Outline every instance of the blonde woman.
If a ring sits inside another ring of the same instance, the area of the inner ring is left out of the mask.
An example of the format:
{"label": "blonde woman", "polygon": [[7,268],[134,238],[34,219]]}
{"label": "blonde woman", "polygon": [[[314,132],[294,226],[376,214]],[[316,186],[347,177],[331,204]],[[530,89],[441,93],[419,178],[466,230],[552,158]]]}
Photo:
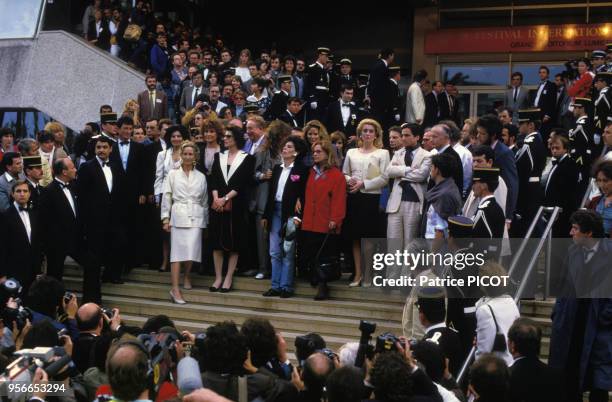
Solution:
{"label": "blonde woman", "polygon": [[305,166],[309,167],[313,166],[314,162],[313,163],[312,147],[316,142],[325,140],[326,141],[330,141],[330,138],[326,128],[319,120],[311,120],[306,123],[303,130],[309,152],[304,156],[303,162]]}
{"label": "blonde woman", "polygon": [[199,149],[195,143],[186,140],[180,147],[181,165],[179,169],[175,169],[170,171],[164,184],[164,188],[161,207],[161,217],[164,230],[170,233],[171,241],[171,249],[170,254],[172,287],[169,293],[173,302],[179,304],[186,304],[179,288],[179,280],[181,264],[185,266],[184,289],[191,289],[191,282],[189,276],[193,261],[201,262],[202,248],[202,232],[208,223],[208,206],[207,185],[206,176],[194,168],[199,157]]}
{"label": "blonde woman", "polygon": [[65,144],[65,129],[63,125],[58,122],[54,121],[52,122],[48,122],[44,127],[44,131],[49,132],[53,136],[54,144],[57,154],[55,155],[53,160],[61,159],[67,157],[69,152]]}
{"label": "blonde woman", "polygon": [[352,287],[360,286],[362,281],[361,250],[361,238],[368,238],[383,237],[385,232],[385,219],[379,208],[380,197],[382,188],[386,186],[388,181],[383,175],[390,161],[389,151],[382,148],[382,128],[376,120],[370,119],[363,119],[357,127],[358,147],[348,150],[343,165],[343,170],[347,183],[349,193],[347,199],[347,216],[344,228],[347,239],[352,240],[352,248],[355,267],[354,281],[348,285]]}
{"label": "blonde woman", "polygon": [[124,108],[122,114],[123,115],[131,116],[134,121],[134,125],[140,125],[139,114],[139,106],[138,102],[134,99],[129,99],[124,106]]}

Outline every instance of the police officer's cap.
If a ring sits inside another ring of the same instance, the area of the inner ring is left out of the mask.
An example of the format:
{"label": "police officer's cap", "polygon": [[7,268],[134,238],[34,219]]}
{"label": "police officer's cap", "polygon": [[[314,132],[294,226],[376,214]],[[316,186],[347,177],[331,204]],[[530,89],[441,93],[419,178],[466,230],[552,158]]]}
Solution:
{"label": "police officer's cap", "polygon": [[538,108],[534,108],[532,109],[527,109],[519,110],[518,113],[518,121],[519,123],[524,122],[533,122],[541,119],[541,110]]}
{"label": "police officer's cap", "polygon": [[448,228],[450,236],[456,238],[467,238],[471,236],[471,232],[473,227],[473,222],[470,218],[459,215],[448,217]]}
{"label": "police officer's cap", "polygon": [[586,108],[590,106],[592,102],[591,99],[588,98],[576,97],[572,103],[571,102],[571,106],[576,107],[581,107]]}

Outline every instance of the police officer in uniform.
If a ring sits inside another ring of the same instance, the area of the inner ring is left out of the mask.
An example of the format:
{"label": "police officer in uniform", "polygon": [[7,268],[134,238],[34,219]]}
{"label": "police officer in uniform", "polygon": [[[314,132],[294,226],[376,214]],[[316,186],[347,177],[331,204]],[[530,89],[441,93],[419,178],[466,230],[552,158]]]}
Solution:
{"label": "police officer in uniform", "polygon": [[570,156],[575,160],[580,172],[578,187],[577,186],[579,200],[581,200],[588,185],[590,174],[591,165],[594,159],[593,155],[594,135],[594,127],[588,115],[588,111],[591,109],[592,103],[590,99],[586,98],[575,98],[571,105],[574,109],[573,112],[576,119],[576,127],[569,132],[570,146]]}
{"label": "police officer in uniform", "polygon": [[280,75],[277,80],[280,86],[280,90],[276,91],[273,97],[269,108],[266,114],[266,120],[271,121],[276,119],[280,117],[287,108],[287,103],[289,99],[289,93],[291,89],[291,84],[293,77],[290,75]]}
{"label": "police officer in uniform", "polygon": [[352,73],[352,62],[349,58],[344,58],[340,60],[340,72],[338,75],[334,75],[333,79],[332,88],[332,98],[335,99],[340,96],[341,88],[347,86],[353,88],[356,94],[359,86],[357,79]]}
{"label": "police officer in uniform", "polygon": [[498,259],[501,248],[501,240],[503,236],[505,224],[505,215],[503,210],[495,200],[494,191],[498,188],[500,171],[498,168],[473,168],[472,187],[475,196],[480,198],[480,202],[477,208],[476,213],[473,219],[472,237],[481,241],[480,245],[486,254],[487,258]]}
{"label": "police officer in uniform", "polygon": [[400,97],[399,82],[401,78],[401,70],[399,66],[389,67],[389,76],[390,74],[387,98],[386,113],[387,118],[386,121],[387,125],[386,129],[392,125],[397,125],[401,123],[401,104],[402,98]]}
{"label": "police officer in uniform", "polygon": [[330,99],[330,74],[326,67],[330,53],[330,49],[325,47],[318,47],[317,52],[318,56],[316,62],[308,66],[305,89],[305,97],[310,106],[307,114],[309,120],[316,119],[324,121],[326,116],[326,109]]}
{"label": "police officer in uniform", "polygon": [[[447,287],[447,326],[456,330],[459,336],[461,345],[461,350],[459,358],[460,363],[464,361],[472,347],[476,326],[475,305],[481,295],[481,290],[477,287]],[[462,254],[475,253],[471,237],[473,229],[473,221],[465,216],[456,215],[448,218],[448,251],[454,254]],[[477,274],[477,266],[472,267],[467,267],[461,270],[451,267],[449,273],[453,278],[467,278],[468,275],[473,275]]]}
{"label": "police officer in uniform", "polygon": [[594,121],[595,128],[594,141],[596,148],[594,151],[594,156],[596,157],[601,154],[601,151],[603,147],[603,142],[601,138],[612,109],[612,93],[609,86],[612,82],[612,72],[603,72],[596,74],[594,81],[595,96],[593,97],[595,110]]}
{"label": "police officer in uniform", "polygon": [[541,176],[546,162],[546,150],[541,136],[539,132],[541,113],[540,109],[536,108],[532,109],[520,110],[518,119],[520,132],[524,137],[522,146],[518,151],[515,156],[517,171],[519,179],[519,185],[516,209],[516,215],[511,228],[511,235],[514,237],[524,237],[532,220],[535,216],[543,198],[543,192],[540,183]]}
{"label": "police officer in uniform", "polygon": [[87,151],[87,160],[92,160],[95,156],[95,146],[98,138],[105,137],[112,141],[113,144],[117,142],[116,138],[118,129],[117,124],[117,114],[113,112],[107,113],[101,113],[100,117],[101,127],[101,131],[99,135],[92,136],[88,144]]}
{"label": "police officer in uniform", "polygon": [[606,46],[606,66],[605,71],[610,72],[612,72],[612,43],[608,43]]}

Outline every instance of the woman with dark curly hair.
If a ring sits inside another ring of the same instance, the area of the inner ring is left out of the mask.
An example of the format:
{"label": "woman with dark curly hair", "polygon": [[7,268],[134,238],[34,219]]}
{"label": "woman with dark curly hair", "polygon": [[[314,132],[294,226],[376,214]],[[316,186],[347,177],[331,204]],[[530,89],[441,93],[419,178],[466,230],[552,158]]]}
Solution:
{"label": "woman with dark curly hair", "polygon": [[203,136],[205,145],[201,153],[200,158],[199,168],[201,172],[210,175],[215,155],[221,151],[221,148],[219,144],[224,132],[224,128],[221,122],[215,119],[205,119],[200,126],[200,130]]}

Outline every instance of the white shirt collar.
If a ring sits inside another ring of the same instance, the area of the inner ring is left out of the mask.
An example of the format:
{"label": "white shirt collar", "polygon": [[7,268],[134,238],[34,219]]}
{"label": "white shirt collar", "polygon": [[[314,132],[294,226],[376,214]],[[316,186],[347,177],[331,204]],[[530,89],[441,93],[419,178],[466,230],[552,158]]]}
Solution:
{"label": "white shirt collar", "polygon": [[295,161],[294,161],[287,167],[285,167],[284,161],[281,165],[283,169],[292,169],[294,167]]}
{"label": "white shirt collar", "polygon": [[450,144],[448,144],[442,147],[442,148],[438,150],[439,155],[440,154],[445,151],[449,146],[450,148]]}
{"label": "white shirt collar", "polygon": [[97,160],[101,167],[103,167],[103,163],[107,164],[105,165],[108,166],[109,161],[103,162],[105,161],[103,161],[97,156],[96,155],[96,160]]}
{"label": "white shirt collar", "polygon": [[56,177],[54,179],[61,184],[65,186],[66,186],[69,184]]}
{"label": "white shirt collar", "polygon": [[322,64],[318,61],[314,62],[322,68],[324,68],[323,64]]}
{"label": "white shirt collar", "polygon": [[491,198],[494,198],[495,196],[494,194],[490,194],[490,195],[484,197],[480,199],[479,205],[482,205],[484,201],[485,201]]}
{"label": "white shirt collar", "polygon": [[385,65],[386,66],[388,66],[388,64],[385,59],[381,59]]}
{"label": "white shirt collar", "polygon": [[439,322],[441,323],[434,324],[430,326],[425,329],[425,333],[427,333],[431,330],[441,328],[446,328],[446,323],[444,322]]}
{"label": "white shirt collar", "polygon": [[21,212],[27,212],[25,211],[20,211],[19,207],[20,208],[21,206],[15,201],[14,200],[13,204],[19,214],[23,213]]}
{"label": "white shirt collar", "polygon": [[263,140],[265,136],[265,135],[262,134],[260,138],[255,142],[253,144],[254,147],[257,148],[258,148],[261,143]]}
{"label": "white shirt collar", "polygon": [[12,175],[11,176],[8,172],[4,172],[6,173],[4,174],[6,178],[9,183],[13,181],[14,179]]}

